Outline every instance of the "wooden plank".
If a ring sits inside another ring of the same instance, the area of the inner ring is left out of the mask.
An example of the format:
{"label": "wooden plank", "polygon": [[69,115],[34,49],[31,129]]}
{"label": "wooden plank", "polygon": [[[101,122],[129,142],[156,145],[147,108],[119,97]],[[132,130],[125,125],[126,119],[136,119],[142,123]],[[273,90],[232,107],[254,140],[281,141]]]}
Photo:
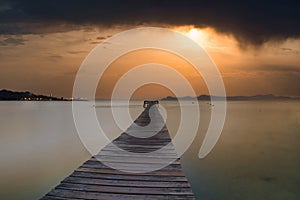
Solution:
{"label": "wooden plank", "polygon": [[174,158],[178,159],[178,156],[174,151],[170,150],[162,150],[158,152],[154,151],[151,151],[151,154],[145,153],[138,153],[130,152],[122,150],[115,150],[109,149],[105,149],[98,154],[94,157],[101,157],[106,155],[111,156],[122,156],[127,157],[144,158],[165,158],[163,157],[170,158]]}
{"label": "wooden plank", "polygon": [[76,170],[76,171],[85,172],[104,173],[102,174],[115,174],[122,175],[131,174],[132,176],[137,175],[142,175],[155,176],[153,175],[160,176],[185,176],[182,171],[159,171],[161,170],[145,173],[129,173],[113,169],[107,169],[95,168],[85,167],[81,167],[77,169]]}
{"label": "wooden plank", "polygon": [[103,179],[92,178],[84,177],[86,178],[79,177],[75,177],[71,176],[66,178],[63,182],[70,183],[76,183],[93,185],[112,186],[119,186],[138,187],[162,187],[166,188],[171,187],[176,187],[178,188],[182,187],[186,188],[190,187],[189,183],[187,182],[157,181],[153,181],[133,180],[123,180]]}
{"label": "wooden plank", "polygon": [[[168,171],[173,170],[177,171],[177,170],[181,171],[182,169],[180,164],[170,164],[166,162],[166,163],[159,162],[157,163],[152,163],[151,162],[151,166],[155,166],[168,165],[160,170],[161,171]],[[82,166],[82,167],[95,168],[105,169],[109,169],[110,167],[105,165],[105,163],[103,164],[102,162],[89,160],[90,161],[85,162]],[[115,163],[121,167],[122,166],[126,167],[127,166],[133,166],[131,165],[140,166],[149,165],[150,163],[143,163],[141,160],[141,163],[131,163],[124,161],[126,160],[121,160],[124,162],[119,162],[109,163],[111,164],[115,164]]]}
{"label": "wooden plank", "polygon": [[147,194],[168,195],[181,195],[179,196],[193,195],[193,194],[190,188],[183,187],[181,188],[171,187],[167,188],[159,187],[125,187],[119,186],[121,187],[111,186],[94,185],[84,184],[78,184],[62,182],[63,183],[59,184],[56,188],[60,189],[64,189],[80,191],[100,192],[104,193],[125,194]]}
{"label": "wooden plank", "polygon": [[[168,162],[167,162],[163,159],[150,159],[152,160],[147,159],[133,158],[125,160],[123,159],[119,159],[119,157],[116,157],[104,158],[102,156],[100,161],[108,162],[123,163],[150,163],[148,164],[155,163],[170,163]],[[172,162],[172,165],[181,165],[180,161],[177,159],[176,161]],[[95,158],[91,158],[89,161],[93,162],[97,162],[98,165],[99,160]]]}
{"label": "wooden plank", "polygon": [[47,196],[50,197],[62,197],[70,199],[79,199],[100,200],[133,200],[131,199],[138,200],[151,200],[155,199],[156,200],[171,200],[169,199],[178,200],[189,200],[194,199],[194,197],[189,195],[183,196],[172,196],[172,197],[165,195],[148,195],[150,194],[144,195],[133,195],[125,194],[119,195],[121,194],[107,193],[90,192],[84,191],[76,191],[61,189],[55,189],[50,192]]}
{"label": "wooden plank", "polygon": [[111,174],[99,173],[84,171],[80,171],[76,170],[75,172],[70,175],[75,177],[90,178],[97,178],[101,179],[118,180],[133,180],[152,181],[164,181],[173,182],[171,181],[180,182],[187,182],[187,180],[185,176],[168,176],[148,175],[144,175],[138,174],[140,175],[134,174],[136,175],[128,174],[121,175],[117,174]]}
{"label": "wooden plank", "polygon": [[[155,164],[157,165],[151,164],[151,167],[150,167],[145,164],[133,164],[121,163],[123,164],[116,163],[118,164],[113,163],[109,163],[109,166],[118,168],[118,170],[116,170],[116,172],[104,167],[101,167],[93,165],[84,165],[80,167],[80,169],[84,169],[101,170],[101,173],[113,173],[120,174],[119,171],[123,171],[126,173],[135,173],[140,174],[142,173],[141,169],[142,167],[145,172],[145,170],[149,171],[153,170],[154,167],[159,168],[161,167],[161,164]],[[156,170],[156,172],[150,174],[152,175],[156,174],[163,175],[171,174],[176,175],[184,175],[181,170],[182,169],[174,168],[175,169],[168,168],[170,169],[160,170]]]}
{"label": "wooden plank", "polygon": [[[149,143],[145,145],[135,144],[131,144],[130,147],[133,148],[150,148],[157,149],[161,148],[161,145],[158,145],[150,144]],[[112,146],[108,149],[113,150],[120,148],[127,147],[129,146],[122,145],[120,144],[119,146],[119,144],[115,146],[111,145]],[[174,150],[174,147],[165,147],[165,149]],[[105,150],[107,149],[103,149],[100,151]]]}

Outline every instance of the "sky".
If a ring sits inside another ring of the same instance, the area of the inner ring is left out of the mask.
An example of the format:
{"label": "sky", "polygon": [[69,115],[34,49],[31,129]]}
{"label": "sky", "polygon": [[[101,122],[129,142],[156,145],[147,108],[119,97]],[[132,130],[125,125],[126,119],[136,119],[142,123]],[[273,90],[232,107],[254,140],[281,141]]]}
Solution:
{"label": "sky", "polygon": [[[78,69],[85,58],[93,48],[113,35],[132,28],[152,26],[168,28],[182,33],[189,37],[203,47],[218,67],[223,79],[227,95],[245,95],[270,94],[300,97],[300,23],[299,1],[286,0],[246,1],[183,1],[151,0],[139,1],[135,0],[123,1],[119,0],[101,1],[92,0],[82,1],[77,0],[69,1],[48,0],[42,1],[0,0],[0,89],[7,89],[19,91],[29,91],[41,94],[51,94],[58,96],[71,97],[75,77]],[[167,64],[176,66],[180,61],[174,57],[163,52],[144,51],[126,55],[115,62],[120,66],[132,65],[136,60],[129,57],[140,57],[145,62],[149,61],[148,57],[159,57],[158,62],[174,61]],[[157,86],[152,87],[147,86],[138,90],[136,96],[142,98],[150,95],[160,97],[171,94],[167,88],[162,89]],[[116,70],[109,70],[104,86],[98,88],[97,98],[107,98],[110,94],[115,80],[109,77],[116,74]],[[189,79],[198,95],[208,93],[207,89],[201,77],[194,77]],[[182,73],[188,75],[190,70],[183,70]]]}

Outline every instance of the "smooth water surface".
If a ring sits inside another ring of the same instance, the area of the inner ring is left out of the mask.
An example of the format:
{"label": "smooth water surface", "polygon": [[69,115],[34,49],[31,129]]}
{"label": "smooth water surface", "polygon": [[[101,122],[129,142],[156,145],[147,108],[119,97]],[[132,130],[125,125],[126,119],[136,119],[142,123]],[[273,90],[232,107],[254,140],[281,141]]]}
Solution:
{"label": "smooth water surface", "polygon": [[[215,108],[207,102],[199,102],[201,118],[198,133],[194,141],[182,158],[182,163],[186,174],[191,184],[197,199],[271,199],[300,199],[300,101],[229,101],[226,121],[221,137],[212,152],[205,158],[200,160],[197,155],[208,126],[211,110]],[[86,160],[90,157],[80,140],[75,127],[72,116],[72,107],[71,102],[0,102],[0,189],[0,199],[38,199],[46,193]],[[122,131],[112,123],[112,118],[109,118],[110,106],[107,102],[96,102],[96,106],[89,102],[82,102],[95,107],[100,124],[105,127],[108,137],[112,139],[118,136]],[[167,112],[167,125],[173,138],[180,123],[180,108],[176,102],[161,102]],[[131,115],[133,119],[143,110],[141,102],[134,102],[130,107]],[[194,106],[187,102],[187,106]]]}

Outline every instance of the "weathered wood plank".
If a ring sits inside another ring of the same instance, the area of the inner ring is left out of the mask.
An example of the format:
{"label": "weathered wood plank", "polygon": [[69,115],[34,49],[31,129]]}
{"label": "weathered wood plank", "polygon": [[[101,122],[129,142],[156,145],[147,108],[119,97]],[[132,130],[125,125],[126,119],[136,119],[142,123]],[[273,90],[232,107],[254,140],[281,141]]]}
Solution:
{"label": "weathered wood plank", "polygon": [[[166,160],[162,159],[150,159],[152,160],[147,159],[133,158],[125,160],[123,159],[119,159],[119,157],[115,157],[105,158],[101,157],[101,161],[120,163],[150,163],[148,164],[155,163],[169,163]],[[180,161],[178,159],[171,164],[173,165],[181,165]],[[99,162],[99,160],[95,158],[91,158],[89,161],[93,162]],[[98,164],[100,163],[96,163]]]}
{"label": "weathered wood plank", "polygon": [[171,200],[169,199],[178,200],[187,200],[194,199],[194,197],[189,195],[183,196],[172,196],[172,197],[165,195],[148,195],[150,194],[144,195],[133,195],[125,194],[119,195],[121,194],[107,193],[101,193],[95,192],[79,191],[69,190],[59,189],[55,189],[50,192],[47,196],[50,197],[62,197],[70,199],[79,199],[100,200],[133,200],[131,199],[138,200],[151,200],[155,199],[156,200]]}
{"label": "weathered wood plank", "polygon": [[[111,168],[107,166],[101,162],[99,164],[99,161],[94,161],[90,160],[86,162],[81,167],[92,168],[108,169]],[[167,162],[162,164],[167,164],[167,166],[163,168],[159,171],[169,171],[171,170],[178,171],[176,170],[181,171],[182,169],[180,164],[171,164],[167,163]],[[131,166],[132,163],[126,162],[123,159],[123,162],[117,162],[118,166],[123,167]],[[137,165],[135,166],[140,166],[149,165],[149,163],[133,163]],[[158,163],[151,163],[152,166],[155,165],[161,166],[162,161]]]}
{"label": "weathered wood plank", "polygon": [[105,179],[89,178],[75,177],[71,176],[66,178],[63,182],[70,183],[76,183],[93,185],[112,186],[119,186],[138,187],[165,187],[163,188],[175,187],[179,188],[182,187],[187,188],[191,186],[187,182],[157,181],[153,181],[133,180],[123,180]]}
{"label": "weathered wood plank", "polygon": [[[87,172],[92,172],[96,173],[111,174],[126,175],[130,174],[133,176],[136,174],[132,173],[129,173],[113,169],[109,169],[93,168],[81,167],[77,169],[74,171]],[[142,175],[155,176],[153,175],[160,176],[185,176],[183,172],[181,171],[163,171],[157,170],[159,171],[155,171],[146,173],[137,173],[136,175]]]}
{"label": "weathered wood plank", "polygon": [[178,195],[182,196],[189,195],[193,195],[193,194],[190,188],[182,187],[181,188],[173,187],[166,188],[160,187],[126,187],[120,186],[122,187],[110,186],[96,185],[82,184],[78,184],[62,182],[62,183],[55,188],[82,191],[101,192],[105,193],[124,194],[147,194],[168,195]]}
{"label": "weathered wood plank", "polygon": [[140,175],[134,174],[136,175],[128,174],[123,175],[115,174],[109,174],[99,173],[84,171],[80,171],[76,170],[71,176],[77,177],[88,178],[97,178],[101,179],[118,180],[133,180],[152,181],[166,181],[173,182],[171,181],[180,182],[187,182],[187,180],[185,176],[168,176],[148,175],[144,175],[138,174]]}

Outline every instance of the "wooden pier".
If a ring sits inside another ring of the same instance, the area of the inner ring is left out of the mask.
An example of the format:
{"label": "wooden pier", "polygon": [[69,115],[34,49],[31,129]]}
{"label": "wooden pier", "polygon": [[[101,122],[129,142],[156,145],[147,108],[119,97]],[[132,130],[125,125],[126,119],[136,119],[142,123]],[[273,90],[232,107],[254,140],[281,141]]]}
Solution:
{"label": "wooden pier", "polygon": [[[184,174],[180,163],[180,159],[177,155],[171,141],[169,133],[157,108],[158,101],[153,102],[147,101],[145,109],[135,121],[136,125],[145,126],[150,123],[149,111],[151,106],[151,113],[152,123],[157,127],[163,125],[159,132],[150,137],[135,137],[130,133],[139,134],[134,124],[130,127],[110,144],[109,144],[96,155],[84,163],[68,177],[42,198],[43,200],[58,199],[93,199],[116,200],[172,199],[180,200],[195,199],[190,185]],[[169,143],[168,148],[154,155],[148,153],[160,149]],[[151,167],[160,166],[166,164],[163,168],[154,171],[144,172],[140,170],[151,170]],[[116,164],[117,168],[105,165],[106,162]],[[147,134],[151,134],[151,130],[146,130]],[[172,163],[167,162],[173,159]]]}

